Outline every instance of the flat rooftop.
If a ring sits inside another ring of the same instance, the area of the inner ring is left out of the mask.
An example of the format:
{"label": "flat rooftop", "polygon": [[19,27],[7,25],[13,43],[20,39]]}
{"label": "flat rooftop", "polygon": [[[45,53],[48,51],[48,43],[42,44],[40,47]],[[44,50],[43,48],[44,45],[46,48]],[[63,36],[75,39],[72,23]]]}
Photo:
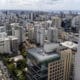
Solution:
{"label": "flat rooftop", "polygon": [[70,41],[66,41],[62,43],[60,43],[60,44],[65,47],[72,49],[77,48],[78,44],[75,43]]}
{"label": "flat rooftop", "polygon": [[44,48],[33,48],[28,50],[28,54],[29,54],[34,57],[37,61],[38,62],[42,62],[50,60],[53,60],[54,58],[54,60],[60,57],[58,53],[56,52],[47,53],[42,49]]}
{"label": "flat rooftop", "polygon": [[16,62],[20,60],[23,60],[24,59],[22,55],[20,55],[10,58],[12,59]]}
{"label": "flat rooftop", "polygon": [[60,43],[52,43],[48,42],[50,43],[45,43],[43,49],[44,47],[44,51],[48,53],[48,52],[52,52],[60,47],[59,44]]}
{"label": "flat rooftop", "polygon": [[0,41],[6,41],[11,39],[12,40],[18,40],[18,38],[14,36],[8,36],[6,37],[0,38]]}

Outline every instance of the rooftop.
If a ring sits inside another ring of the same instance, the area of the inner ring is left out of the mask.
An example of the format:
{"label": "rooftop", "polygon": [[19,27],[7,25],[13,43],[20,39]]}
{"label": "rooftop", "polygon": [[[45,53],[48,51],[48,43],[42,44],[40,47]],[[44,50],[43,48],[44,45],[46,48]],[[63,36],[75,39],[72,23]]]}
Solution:
{"label": "rooftop", "polygon": [[8,36],[6,37],[0,38],[0,41],[6,41],[11,39],[12,40],[17,40],[18,38],[14,36]]}
{"label": "rooftop", "polygon": [[33,49],[29,49],[28,52],[28,53],[34,57],[38,62],[42,62],[47,61],[53,59],[59,58],[59,54],[56,52],[47,53],[42,49],[44,48],[31,48]]}
{"label": "rooftop", "polygon": [[77,44],[73,42],[69,41],[64,41],[66,42],[60,43],[60,44],[65,47],[72,49],[77,48]]}
{"label": "rooftop", "polygon": [[46,44],[45,42],[43,49],[44,47],[44,51],[48,53],[48,52],[52,52],[59,48],[59,43],[53,43],[47,42]]}
{"label": "rooftop", "polygon": [[8,38],[13,40],[17,40],[18,38],[14,36],[8,36]]}
{"label": "rooftop", "polygon": [[12,59],[16,62],[20,60],[23,60],[24,59],[22,55],[17,55],[19,56],[16,56],[12,58],[10,59]]}

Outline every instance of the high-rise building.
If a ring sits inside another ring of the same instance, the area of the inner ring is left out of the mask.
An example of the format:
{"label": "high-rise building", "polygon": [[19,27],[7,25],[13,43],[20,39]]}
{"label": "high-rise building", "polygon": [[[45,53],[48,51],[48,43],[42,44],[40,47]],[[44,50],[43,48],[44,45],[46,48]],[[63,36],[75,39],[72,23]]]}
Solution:
{"label": "high-rise building", "polygon": [[45,35],[45,29],[43,28],[41,28],[39,32],[40,40],[39,42],[41,47],[42,46],[44,45]]}
{"label": "high-rise building", "polygon": [[77,52],[75,55],[75,59],[74,68],[74,80],[80,80],[80,32],[79,34],[79,39],[78,43]]}
{"label": "high-rise building", "polygon": [[69,80],[71,71],[72,56],[72,52],[71,49],[68,49],[64,48],[66,49],[62,49],[58,48],[61,47],[57,44],[55,44],[55,45],[52,49],[51,47],[52,51],[51,52],[50,47],[48,51],[44,51],[46,50],[42,48],[37,48],[29,49],[28,52],[28,58],[27,62],[28,68],[27,74],[28,80],[34,79],[35,80]]}
{"label": "high-rise building", "polygon": [[32,22],[34,19],[34,13],[32,11],[29,15],[29,18]]}
{"label": "high-rise building", "polygon": [[60,28],[61,26],[61,18],[57,16],[53,16],[55,17],[52,17],[52,26],[55,27]]}
{"label": "high-rise building", "polygon": [[18,38],[17,38],[14,36],[10,36],[8,37],[0,38],[0,53],[9,53],[7,54],[14,52],[16,53],[18,50]]}
{"label": "high-rise building", "polygon": [[80,22],[80,16],[77,16],[72,19],[72,25],[71,23],[73,30],[74,28],[75,32],[79,32]]}
{"label": "high-rise building", "polygon": [[35,25],[34,26],[34,38],[35,42],[39,43],[38,39],[39,41],[39,33],[38,35],[40,27],[40,26],[41,25],[37,24]]}
{"label": "high-rise building", "polygon": [[52,27],[52,22],[53,21],[50,20],[46,21],[47,27],[48,29],[51,25]]}
{"label": "high-rise building", "polygon": [[71,71],[72,59],[73,55],[72,57],[72,50],[70,49],[65,49],[67,50],[62,50],[61,53],[61,59],[64,60],[64,80],[69,80]]}
{"label": "high-rise building", "polygon": [[72,58],[71,67],[71,71],[69,75],[70,75],[70,80],[73,80],[74,72],[74,67],[75,57],[77,50],[77,44],[73,42],[69,41],[66,41],[60,44],[65,48],[67,48],[71,50],[72,52]]}
{"label": "high-rise building", "polygon": [[72,51],[69,49],[65,50],[62,50],[60,54],[61,54],[61,58],[58,60],[52,62],[48,64],[48,80],[69,80],[70,76],[71,67],[72,59]]}
{"label": "high-rise building", "polygon": [[29,49],[28,52],[28,56],[27,60],[28,58],[27,63],[28,68],[27,75],[27,79],[30,80],[47,80],[48,78],[48,63],[51,63],[49,62],[59,60],[60,57],[58,53],[57,52],[45,53],[43,49],[41,48],[32,48],[34,49]]}
{"label": "high-rise building", "polygon": [[14,36],[8,36],[6,31],[6,27],[5,26],[1,26],[0,29],[0,53],[10,53],[15,52],[15,54],[18,50],[18,43],[17,45],[18,41],[18,38]]}
{"label": "high-rise building", "polygon": [[54,27],[49,27],[48,30],[48,34],[47,32],[48,36],[48,41],[51,42],[57,42],[58,40],[58,29],[56,27],[52,28]]}
{"label": "high-rise building", "polygon": [[10,43],[9,38],[3,37],[5,38],[1,38],[0,41],[0,53],[11,53],[10,48]]}
{"label": "high-rise building", "polygon": [[18,38],[14,36],[8,36],[10,43],[10,51],[14,53],[17,53],[18,51]]}
{"label": "high-rise building", "polygon": [[34,42],[34,28],[29,28],[28,31],[28,37],[29,41]]}
{"label": "high-rise building", "polygon": [[7,36],[6,29],[6,27],[4,26],[0,26],[0,38],[3,38]]}
{"label": "high-rise building", "polygon": [[44,45],[45,33],[45,28],[41,28],[43,27],[41,25],[37,25],[35,26],[34,27],[34,37],[35,43],[40,44],[38,45],[43,46]]}
{"label": "high-rise building", "polygon": [[18,38],[18,42],[20,45],[20,43],[25,41],[26,39],[26,32],[24,28],[22,27],[24,26],[21,26],[17,23],[13,23],[12,25],[11,23],[12,29],[12,36],[16,36]]}

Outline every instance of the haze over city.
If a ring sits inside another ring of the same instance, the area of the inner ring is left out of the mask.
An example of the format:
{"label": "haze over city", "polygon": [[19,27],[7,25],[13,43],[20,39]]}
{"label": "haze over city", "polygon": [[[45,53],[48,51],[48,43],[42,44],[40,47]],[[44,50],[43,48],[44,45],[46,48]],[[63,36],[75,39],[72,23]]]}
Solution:
{"label": "haze over city", "polygon": [[4,10],[39,10],[42,11],[40,10],[45,11],[58,10],[79,10],[80,6],[80,0],[0,0],[0,9],[2,10],[6,9]]}
{"label": "haze over city", "polygon": [[80,0],[0,0],[0,80],[80,80]]}

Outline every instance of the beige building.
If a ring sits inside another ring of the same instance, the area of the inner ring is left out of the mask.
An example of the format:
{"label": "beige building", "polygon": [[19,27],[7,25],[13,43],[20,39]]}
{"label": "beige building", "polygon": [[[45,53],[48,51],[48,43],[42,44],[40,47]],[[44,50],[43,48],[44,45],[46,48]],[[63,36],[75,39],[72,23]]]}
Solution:
{"label": "beige building", "polygon": [[69,80],[70,74],[71,69],[70,71],[71,67],[72,59],[72,53],[71,49],[65,49],[67,50],[62,50],[60,54],[61,55],[61,59],[50,63],[48,65],[48,80]]}
{"label": "beige building", "polygon": [[53,16],[55,17],[52,17],[52,26],[55,27],[60,28],[61,26],[61,18],[57,16]]}

